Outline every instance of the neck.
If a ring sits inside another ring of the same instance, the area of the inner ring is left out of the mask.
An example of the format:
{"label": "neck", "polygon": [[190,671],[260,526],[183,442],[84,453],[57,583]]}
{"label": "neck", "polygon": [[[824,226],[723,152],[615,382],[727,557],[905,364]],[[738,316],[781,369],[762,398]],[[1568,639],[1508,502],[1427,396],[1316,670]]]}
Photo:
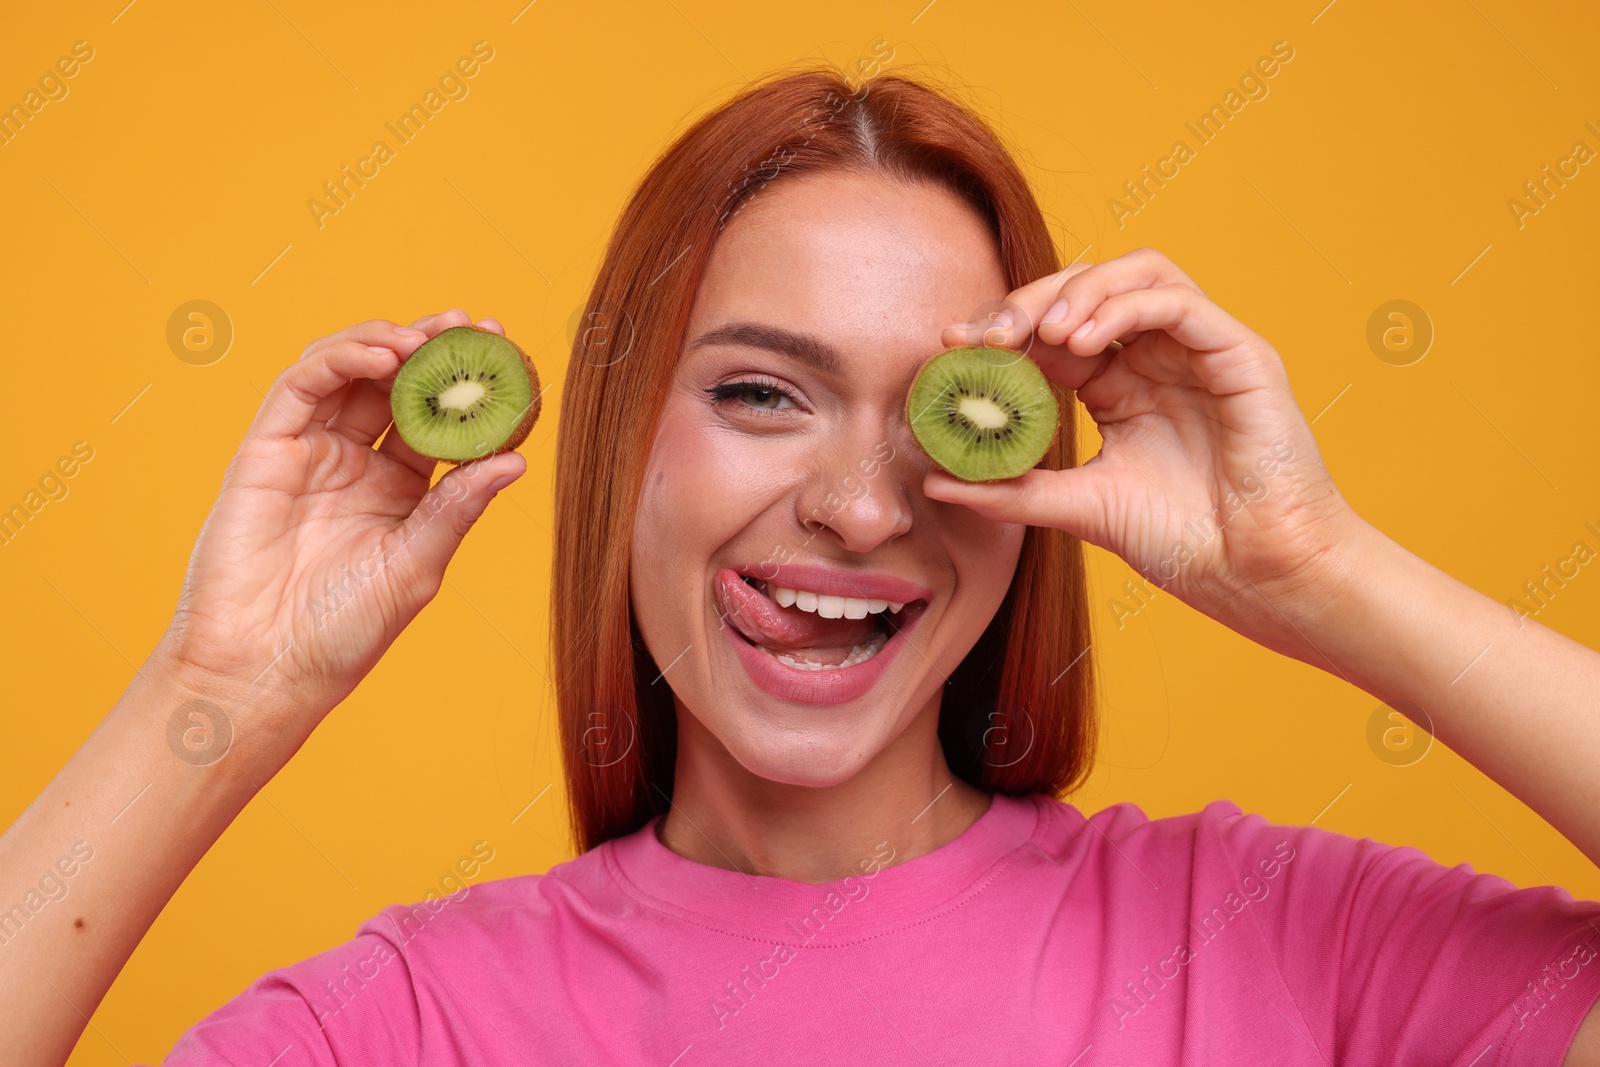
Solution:
{"label": "neck", "polygon": [[938,739],[938,696],[894,742],[852,777],[833,786],[817,787],[779,783],[753,774],[740,765],[685,707],[678,706],[678,742],[673,803],[660,828],[659,838],[670,850],[701,864],[816,884],[869,873],[929,852],[958,837],[989,808],[990,796],[951,774]]}

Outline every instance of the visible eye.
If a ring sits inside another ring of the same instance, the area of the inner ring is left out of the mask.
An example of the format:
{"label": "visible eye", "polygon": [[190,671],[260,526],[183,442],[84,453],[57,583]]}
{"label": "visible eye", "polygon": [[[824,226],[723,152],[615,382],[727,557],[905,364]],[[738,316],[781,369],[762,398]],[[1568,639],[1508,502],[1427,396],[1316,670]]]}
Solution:
{"label": "visible eye", "polygon": [[736,400],[743,400],[739,407],[755,410],[762,415],[797,406],[793,395],[775,383],[752,380],[715,385],[705,390],[715,404]]}

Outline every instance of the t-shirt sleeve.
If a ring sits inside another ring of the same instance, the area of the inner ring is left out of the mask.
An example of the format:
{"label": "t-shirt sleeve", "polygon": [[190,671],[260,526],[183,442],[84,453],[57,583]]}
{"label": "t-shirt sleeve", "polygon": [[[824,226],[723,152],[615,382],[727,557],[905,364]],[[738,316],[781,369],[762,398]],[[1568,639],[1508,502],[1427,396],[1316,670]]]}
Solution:
{"label": "t-shirt sleeve", "polygon": [[419,1012],[403,941],[386,933],[394,908],[364,923],[354,939],[322,953],[266,974],[182,1035],[163,1062],[163,1067],[395,1067],[418,1063]]}
{"label": "t-shirt sleeve", "polygon": [[1600,902],[1575,900],[1559,886],[1518,888],[1503,878],[1462,864],[1448,868],[1412,846],[1394,846],[1311,827],[1278,826],[1222,800],[1207,807],[1203,820],[1219,837],[1231,868],[1269,887],[1278,899],[1251,906],[1284,983],[1300,1012],[1334,1062],[1355,1067],[1416,1063],[1559,1067],[1580,1023],[1600,992]]}

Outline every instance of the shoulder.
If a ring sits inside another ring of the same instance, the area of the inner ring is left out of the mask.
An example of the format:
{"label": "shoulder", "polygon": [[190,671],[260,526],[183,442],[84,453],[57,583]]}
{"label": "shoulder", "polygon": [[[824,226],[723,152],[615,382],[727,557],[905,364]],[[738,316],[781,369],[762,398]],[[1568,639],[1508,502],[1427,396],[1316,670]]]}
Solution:
{"label": "shoulder", "polygon": [[326,995],[327,979],[348,976],[365,992],[373,986],[394,995],[416,996],[426,984],[455,981],[468,972],[518,967],[546,956],[564,940],[577,937],[604,913],[617,911],[615,891],[606,892],[605,850],[603,846],[552,867],[548,873],[519,875],[464,884],[459,891],[442,896],[436,889],[420,900],[389,905],[362,921],[350,940],[266,976],[301,992],[309,1001]]}
{"label": "shoulder", "polygon": [[1213,800],[1198,811],[1153,818],[1133,802],[1116,803],[1086,816],[1072,804],[1037,793],[1030,798],[1041,809],[1034,842],[1040,853],[1082,879],[1087,871],[1099,885],[1116,886],[1119,898],[1136,899],[1142,892],[1181,886],[1197,904],[1234,894],[1254,899],[1273,894],[1280,916],[1286,920],[1315,912],[1354,932],[1368,924],[1383,925],[1401,908],[1419,925],[1424,914],[1443,920],[1475,909],[1486,923],[1529,929],[1542,922],[1564,923],[1595,910],[1594,902],[1577,902],[1558,885],[1520,889],[1499,875],[1476,871],[1469,863],[1443,864],[1418,847],[1269,819],[1225,799]]}
{"label": "shoulder", "polygon": [[1352,855],[1376,855],[1400,849],[1420,857],[1424,855],[1416,848],[1385,844],[1368,837],[1354,837],[1318,827],[1273,820],[1260,813],[1242,810],[1232,799],[1214,799],[1199,810],[1152,818],[1135,802],[1121,802],[1104,807],[1087,816],[1074,804],[1039,793],[1026,798],[1039,806],[1042,837],[1061,843],[1077,838],[1081,844],[1132,846],[1157,850],[1190,850],[1220,846],[1230,850],[1255,845],[1284,843],[1291,848],[1307,847],[1319,852],[1342,852]]}
{"label": "shoulder", "polygon": [[1275,826],[1259,814],[1243,812],[1232,800],[1215,799],[1199,810],[1152,818],[1139,804],[1129,801],[1112,804],[1087,815],[1075,804],[1040,793],[1017,799],[1031,801],[1039,809],[1039,827],[1035,840],[1049,851],[1089,848],[1131,847],[1156,851],[1191,851],[1203,842],[1215,840],[1219,836],[1241,837],[1299,828]]}
{"label": "shoulder", "polygon": [[1298,881],[1309,890],[1310,879],[1280,879],[1289,868],[1317,868],[1316,886],[1350,885],[1376,866],[1439,867],[1422,852],[1412,847],[1387,845],[1369,838],[1356,838],[1316,827],[1273,821],[1261,813],[1245,811],[1229,799],[1215,799],[1196,811],[1153,817],[1133,801],[1113,804],[1086,815],[1072,803],[1037,793],[1027,798],[1039,807],[1040,817],[1033,844],[1046,857],[1060,865],[1093,865],[1103,870],[1102,878],[1154,885],[1186,881],[1193,892],[1212,884],[1223,891],[1246,877],[1274,879],[1279,886]]}
{"label": "shoulder", "polygon": [[363,922],[356,937],[381,939],[410,956],[420,951],[425,958],[446,954],[480,959],[506,953],[545,939],[568,927],[567,918],[587,913],[591,916],[617,910],[615,884],[608,868],[610,843],[553,866],[547,873],[518,875],[468,884],[449,896],[432,893],[424,900],[390,905]]}
{"label": "shoulder", "polygon": [[286,1041],[302,1049],[297,1063],[327,1065],[339,1063],[416,1062],[428,1039],[427,1022],[464,994],[487,1006],[504,986],[497,977],[509,973],[540,975],[544,963],[571,949],[590,927],[582,913],[613,909],[604,890],[604,846],[540,873],[466,884],[449,896],[431,892],[420,902],[390,905],[361,923],[352,939],[266,974],[184,1034],[165,1062],[170,1067],[229,1062],[278,1062]]}

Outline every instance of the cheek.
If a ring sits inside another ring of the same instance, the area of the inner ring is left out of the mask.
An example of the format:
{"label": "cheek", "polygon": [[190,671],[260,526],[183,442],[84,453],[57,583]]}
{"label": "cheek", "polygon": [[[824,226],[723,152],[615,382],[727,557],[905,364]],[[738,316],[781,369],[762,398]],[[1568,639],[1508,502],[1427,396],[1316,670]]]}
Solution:
{"label": "cheek", "polygon": [[738,481],[738,458],[717,447],[714,430],[695,424],[671,404],[663,414],[647,466],[639,504],[635,542],[637,551],[642,540],[648,551],[671,554],[710,549],[709,539],[725,535],[736,526],[742,493]]}
{"label": "cheek", "polygon": [[[642,483],[631,543],[636,609],[642,615],[674,606],[664,601],[674,585],[680,593],[703,593],[709,577],[709,563],[718,551],[745,531],[770,503],[777,479],[768,458],[724,429],[705,421],[696,422],[680,403],[671,403],[663,412]],[[767,547],[754,543],[741,545],[744,554]],[[642,594],[650,602],[638,603]]]}
{"label": "cheek", "polygon": [[1009,576],[1013,570],[1027,530],[1024,524],[991,522],[966,508],[946,507],[939,517],[944,535],[942,539],[952,558],[962,562],[962,569],[975,573],[1002,573]]}
{"label": "cheek", "polygon": [[1011,584],[1027,528],[1021,524],[1003,524],[990,522],[969,512],[947,527],[946,549],[956,563],[958,575],[958,590],[964,592],[966,601],[977,617],[987,620],[1004,598]]}

